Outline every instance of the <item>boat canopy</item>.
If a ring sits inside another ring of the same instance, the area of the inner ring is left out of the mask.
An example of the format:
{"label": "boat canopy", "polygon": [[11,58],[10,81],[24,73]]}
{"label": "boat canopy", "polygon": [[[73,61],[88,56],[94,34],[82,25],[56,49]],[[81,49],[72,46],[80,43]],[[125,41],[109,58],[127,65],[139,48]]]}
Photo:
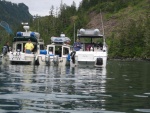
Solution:
{"label": "boat canopy", "polygon": [[70,42],[71,40],[67,37],[65,37],[65,34],[61,34],[60,37],[53,37],[55,36],[51,37],[51,41],[54,43],[61,43]]}
{"label": "boat canopy", "polygon": [[80,29],[79,31],[78,29],[77,36],[80,38],[103,38],[103,36],[100,32],[99,29]]}
{"label": "boat canopy", "polygon": [[14,42],[19,41],[28,41],[29,39],[33,42],[37,42],[37,40],[39,37],[39,33],[35,32],[17,32],[16,37],[13,38],[13,40]]}
{"label": "boat canopy", "polygon": [[37,39],[35,37],[31,37],[23,36],[21,37],[15,37],[13,38],[13,42],[20,41],[28,41],[30,38],[31,42],[37,42]]}

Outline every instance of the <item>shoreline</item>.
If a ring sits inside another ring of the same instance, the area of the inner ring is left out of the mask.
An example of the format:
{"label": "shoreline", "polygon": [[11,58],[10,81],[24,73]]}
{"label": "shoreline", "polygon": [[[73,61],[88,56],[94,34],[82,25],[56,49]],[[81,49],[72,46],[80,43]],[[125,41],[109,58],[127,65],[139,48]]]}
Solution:
{"label": "shoreline", "polygon": [[150,58],[145,59],[147,58],[108,58],[108,60],[112,60],[121,61],[150,61]]}

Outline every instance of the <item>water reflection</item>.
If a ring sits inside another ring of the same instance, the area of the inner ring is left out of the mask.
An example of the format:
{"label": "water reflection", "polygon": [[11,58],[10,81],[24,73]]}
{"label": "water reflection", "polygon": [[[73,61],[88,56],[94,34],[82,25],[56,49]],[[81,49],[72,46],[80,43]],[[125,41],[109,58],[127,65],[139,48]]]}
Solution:
{"label": "water reflection", "polygon": [[122,112],[131,113],[146,113],[150,111],[150,75],[149,77],[150,69],[149,71],[150,64],[149,62],[139,61],[140,62],[118,61],[109,61],[106,68],[102,69],[97,68],[76,68],[64,67],[32,66],[10,65],[8,66],[0,65],[0,113],[63,113],[124,113]]}
{"label": "water reflection", "polygon": [[28,66],[16,65],[2,66],[1,64],[0,71],[0,112],[23,112],[27,113],[32,112],[32,113],[55,112],[59,113],[65,112],[69,112],[74,113],[79,111],[84,113],[87,112],[91,113],[96,112],[105,111],[105,99],[112,96],[106,94],[106,68],[102,69],[98,69],[94,68],[90,69],[84,68],[56,67],[40,66]]}

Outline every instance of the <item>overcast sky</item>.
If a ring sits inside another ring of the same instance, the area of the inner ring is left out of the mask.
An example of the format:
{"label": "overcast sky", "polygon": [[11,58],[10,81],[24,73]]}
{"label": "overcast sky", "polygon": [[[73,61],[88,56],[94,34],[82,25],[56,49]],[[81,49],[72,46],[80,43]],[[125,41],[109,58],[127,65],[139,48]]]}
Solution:
{"label": "overcast sky", "polygon": [[[7,1],[11,1],[13,3],[22,3],[26,4],[29,8],[29,11],[31,15],[37,15],[44,16],[49,15],[49,12],[52,5],[53,5],[55,10],[56,10],[57,7],[58,9],[61,3],[61,0],[5,0]],[[65,3],[66,4],[69,6],[72,5],[73,1],[75,2],[77,7],[79,6],[79,3],[83,0],[62,0],[63,4]]]}

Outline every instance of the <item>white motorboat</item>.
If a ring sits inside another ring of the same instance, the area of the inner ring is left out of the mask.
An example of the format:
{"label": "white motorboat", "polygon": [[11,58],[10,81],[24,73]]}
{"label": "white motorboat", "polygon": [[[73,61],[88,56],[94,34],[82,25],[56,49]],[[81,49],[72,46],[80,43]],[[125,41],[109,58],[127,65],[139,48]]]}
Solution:
{"label": "white motorboat", "polygon": [[[99,29],[80,29],[79,31],[78,29],[77,37],[79,38],[82,45],[82,48],[78,51],[73,51],[71,54],[71,60],[70,64],[73,68],[73,66],[77,66],[81,67],[79,66],[90,67],[106,67],[107,59],[107,46],[105,41],[105,37],[100,33]],[[101,38],[101,42],[100,40]]]}
{"label": "white motorboat", "polygon": [[[32,32],[27,30],[29,30],[29,26],[23,26],[23,27],[25,30],[25,32],[17,32],[15,37],[13,37],[13,41],[11,50],[9,53],[8,51],[6,55],[3,55],[2,53],[2,59],[1,57],[2,64],[29,64],[33,65],[31,64],[39,65],[39,62],[37,61],[39,53],[40,53],[40,51],[44,49],[44,41],[40,38],[40,34],[37,32]],[[34,46],[34,48],[31,54],[29,54],[25,53],[24,48],[25,44],[27,43],[29,39],[30,39]]]}
{"label": "white motorboat", "polygon": [[[46,48],[48,49],[41,51],[40,52],[39,59],[39,63],[41,63],[45,62],[45,65],[60,65],[64,66],[66,65],[70,65],[70,61],[68,60],[67,59],[69,52],[70,54],[71,49],[71,45],[69,44],[71,40],[67,37],[66,38],[65,34],[61,34],[60,37],[51,37],[51,44],[48,44]],[[45,60],[40,60],[43,59]]]}

